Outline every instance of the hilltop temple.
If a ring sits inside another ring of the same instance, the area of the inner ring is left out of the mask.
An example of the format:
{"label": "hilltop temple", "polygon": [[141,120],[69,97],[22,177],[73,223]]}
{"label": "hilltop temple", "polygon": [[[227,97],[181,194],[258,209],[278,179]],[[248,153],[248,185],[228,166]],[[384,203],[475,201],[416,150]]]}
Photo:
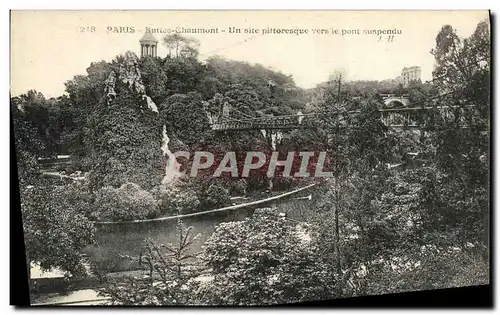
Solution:
{"label": "hilltop temple", "polygon": [[153,35],[151,32],[146,31],[142,38],[139,40],[141,48],[141,57],[149,56],[152,57],[157,57],[157,47],[158,41]]}

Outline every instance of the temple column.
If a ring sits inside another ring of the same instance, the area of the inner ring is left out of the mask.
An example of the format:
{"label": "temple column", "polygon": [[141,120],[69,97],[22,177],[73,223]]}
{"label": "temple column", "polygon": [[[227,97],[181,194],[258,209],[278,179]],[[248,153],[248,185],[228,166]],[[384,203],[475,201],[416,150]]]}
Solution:
{"label": "temple column", "polygon": [[146,32],[143,37],[138,41],[141,45],[141,55],[144,57],[148,56],[153,58],[157,57],[157,46],[158,42],[150,32],[146,31]]}

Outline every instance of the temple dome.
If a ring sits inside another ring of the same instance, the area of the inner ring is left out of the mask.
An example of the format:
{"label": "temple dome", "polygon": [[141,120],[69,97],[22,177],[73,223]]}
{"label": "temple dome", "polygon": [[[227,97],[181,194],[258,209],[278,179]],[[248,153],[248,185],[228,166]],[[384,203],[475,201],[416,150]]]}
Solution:
{"label": "temple dome", "polygon": [[146,31],[142,38],[139,40],[141,44],[144,43],[146,44],[151,43],[158,43],[158,40],[153,36],[151,32]]}

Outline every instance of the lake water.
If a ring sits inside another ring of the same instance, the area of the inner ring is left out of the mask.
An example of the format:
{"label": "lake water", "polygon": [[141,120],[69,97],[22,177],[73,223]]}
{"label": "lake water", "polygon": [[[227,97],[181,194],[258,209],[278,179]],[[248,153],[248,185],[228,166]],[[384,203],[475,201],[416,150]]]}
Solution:
{"label": "lake water", "polygon": [[[134,270],[139,270],[137,260],[140,253],[144,239],[149,237],[161,244],[172,243],[177,240],[176,231],[177,220],[173,220],[109,225],[98,225],[96,235],[97,245],[87,247],[84,252],[102,271],[111,272]],[[192,246],[193,252],[200,251],[203,244],[212,234],[216,226],[223,222],[244,220],[248,216],[252,214],[255,208],[243,208],[211,215],[203,215],[184,218],[183,223],[192,227],[193,236],[200,233],[200,237]],[[285,199],[276,200],[266,204],[262,204],[257,207],[277,207],[278,212],[287,213],[288,217],[302,222],[304,217],[314,200],[298,199],[311,193],[309,188]]]}

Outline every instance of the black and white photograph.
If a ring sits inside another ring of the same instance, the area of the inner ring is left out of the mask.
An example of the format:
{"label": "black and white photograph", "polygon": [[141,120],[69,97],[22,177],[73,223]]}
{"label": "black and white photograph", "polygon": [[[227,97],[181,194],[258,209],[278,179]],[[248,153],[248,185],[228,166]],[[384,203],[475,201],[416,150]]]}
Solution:
{"label": "black and white photograph", "polygon": [[[456,290],[491,288],[491,180],[491,18],[489,10],[382,11],[282,11],[152,10],[136,11],[46,10],[10,10],[10,66],[11,188],[19,193],[11,205],[11,226],[18,224],[18,272],[11,268],[10,275],[27,286],[30,306],[248,306],[326,305],[379,297],[401,306],[400,294],[430,294],[413,305],[431,303],[427,296]],[[461,303],[459,295],[440,302]]]}

